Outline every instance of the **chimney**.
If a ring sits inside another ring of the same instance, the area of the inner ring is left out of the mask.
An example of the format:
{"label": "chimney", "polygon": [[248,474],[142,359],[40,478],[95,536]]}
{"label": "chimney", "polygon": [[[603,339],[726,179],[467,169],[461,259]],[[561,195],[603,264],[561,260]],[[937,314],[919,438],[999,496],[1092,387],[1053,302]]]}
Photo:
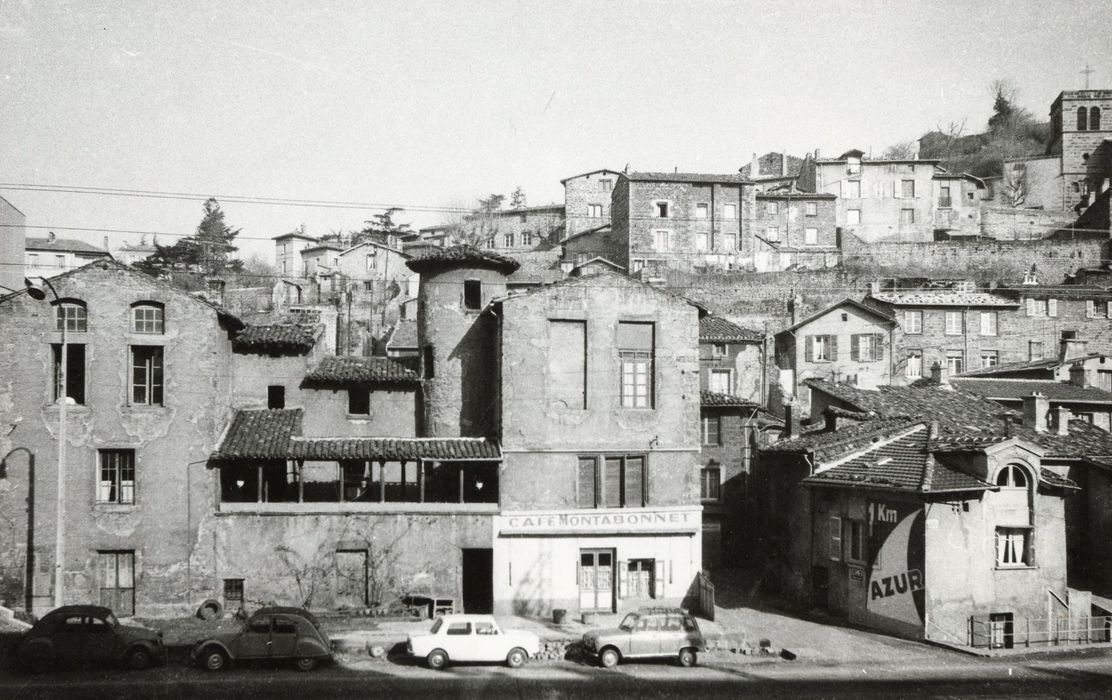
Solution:
{"label": "chimney", "polygon": [[941,386],[949,386],[949,368],[942,366],[940,363],[936,362],[932,364],[930,370],[932,383]]}
{"label": "chimney", "polygon": [[821,150],[817,147],[814,151],[814,159],[817,160],[821,158]]}
{"label": "chimney", "polygon": [[1068,408],[1060,405],[1054,408],[1056,433],[1060,436],[1065,436],[1069,434],[1069,422],[1072,418],[1072,411]]}
{"label": "chimney", "polygon": [[1046,396],[1038,392],[1033,392],[1030,396],[1023,397],[1023,421],[1025,426],[1030,428],[1039,433],[1047,433],[1047,415],[1049,412],[1049,401]]}
{"label": "chimney", "polygon": [[760,164],[759,159],[757,153],[753,153],[752,156],[751,166],[750,179],[757,179],[760,175]]}
{"label": "chimney", "polygon": [[838,425],[838,417],[833,411],[828,408],[824,413],[825,421],[824,432],[829,433],[836,432]]}
{"label": "chimney", "polygon": [[1013,437],[1014,431],[1013,424],[1009,414],[1002,414],[999,416],[1003,422],[1003,429],[1005,437],[1009,438]]}
{"label": "chimney", "polygon": [[210,301],[220,306],[224,305],[224,293],[226,282],[225,280],[216,278],[209,278],[204,281],[206,281],[207,291],[207,296]]}
{"label": "chimney", "polygon": [[928,432],[928,439],[935,440],[939,438],[940,434],[940,426],[938,420],[933,420],[929,423]]}
{"label": "chimney", "polygon": [[794,400],[784,403],[784,428],[782,434],[786,439],[793,439],[799,437],[801,433],[800,425],[799,406]]}
{"label": "chimney", "polygon": [[1085,368],[1083,363],[1079,363],[1074,365],[1070,368],[1069,375],[1069,383],[1080,388],[1085,388],[1090,386],[1089,375],[1089,371]]}
{"label": "chimney", "polygon": [[48,236],[48,243],[54,243],[56,239],[56,235],[53,231],[49,231]]}
{"label": "chimney", "polygon": [[[1060,339],[1059,356],[1060,361],[1073,357],[1078,357],[1084,355],[1088,341],[1076,338],[1071,332],[1065,331]],[[1070,337],[1065,335],[1070,332]]]}
{"label": "chimney", "polygon": [[781,176],[787,176],[789,168],[788,167],[788,156],[785,150],[780,153],[781,159]]}

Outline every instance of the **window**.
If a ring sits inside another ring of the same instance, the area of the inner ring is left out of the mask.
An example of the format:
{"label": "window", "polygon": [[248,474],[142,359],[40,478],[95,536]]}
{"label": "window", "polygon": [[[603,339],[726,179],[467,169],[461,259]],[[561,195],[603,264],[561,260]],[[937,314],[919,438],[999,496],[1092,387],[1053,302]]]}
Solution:
{"label": "window", "polygon": [[695,210],[695,219],[707,219],[709,215],[709,205],[705,203],[697,203]]}
{"label": "window", "polygon": [[425,345],[422,350],[422,368],[424,379],[431,379],[435,377],[434,368],[434,345]]}
{"label": "window", "polygon": [[847,158],[847,175],[856,175],[860,173],[861,167],[861,162],[859,158]]}
{"label": "window", "polygon": [[940,186],[939,208],[948,208],[952,207],[951,190],[950,186]]}
{"label": "window", "polygon": [[150,302],[138,303],[132,307],[132,332],[139,334],[164,334],[164,309],[163,305]]}
{"label": "window", "polygon": [[866,362],[872,362],[882,359],[882,340],[883,336],[879,334],[856,334],[851,336],[851,359],[855,361]]}
{"label": "window", "polygon": [[818,230],[815,228],[805,228],[804,234],[804,245],[818,245]]}
{"label": "window", "polygon": [[778,202],[773,201],[765,202],[765,211],[767,215],[778,215]]}
{"label": "window", "polygon": [[613,180],[608,178],[598,180],[600,191],[608,192],[612,190]]}
{"label": "window", "polygon": [[903,325],[905,333],[910,334],[922,334],[923,311],[919,310],[905,310],[903,316]]}
{"label": "window", "polygon": [[110,608],[118,615],[129,616],[134,614],[134,551],[98,551],[100,598],[100,604]]}
{"label": "window", "polygon": [[28,267],[33,268],[38,266],[38,254],[34,253],[27,253],[27,259]]}
{"label": "window", "polygon": [[849,181],[844,181],[843,184],[844,193],[843,197],[847,199],[861,199],[861,184],[859,180],[851,180]]}
{"label": "window", "polygon": [[999,471],[996,477],[996,485],[1001,487],[1025,489],[1028,487],[1028,480],[1026,474],[1023,469],[1015,465],[1007,465]]}
{"label": "window", "polygon": [[779,228],[775,226],[771,226],[766,228],[766,240],[775,242],[779,240]]}
{"label": "window", "polygon": [[653,248],[657,251],[666,251],[670,249],[671,237],[671,230],[657,229],[653,231]]}
{"label": "window", "polygon": [[817,216],[817,202],[805,202],[805,215],[812,217]]}
{"label": "window", "polygon": [[737,249],[737,238],[735,234],[731,233],[726,233],[723,237],[723,245],[724,249],[728,251],[732,251]]}
{"label": "window", "polygon": [[946,366],[949,374],[952,375],[959,374],[964,371],[964,353],[960,350],[947,350],[945,357]]}
{"label": "window", "polygon": [[522,223],[526,223],[528,219],[528,215],[525,213],[521,213],[519,216],[519,222]]}
{"label": "window", "polygon": [[710,391],[725,394],[732,394],[732,372],[728,369],[712,369],[709,374],[708,381],[708,387]]}
{"label": "window", "polygon": [[945,335],[961,335],[963,328],[963,312],[959,311],[945,311]]}
{"label": "window", "polygon": [[1095,131],[1101,129],[1101,113],[1099,107],[1094,106],[1090,108],[1089,125],[1089,129]]}
{"label": "window", "polygon": [[900,225],[910,225],[915,223],[915,210],[906,208],[900,210]]}
{"label": "window", "polygon": [[982,311],[980,314],[980,335],[985,336],[996,336],[998,333],[998,312]]}
{"label": "window", "polygon": [[830,335],[816,335],[806,337],[810,340],[806,344],[806,361],[811,362],[824,362],[836,360],[836,336]]}
{"label": "window", "polygon": [[716,343],[712,343],[712,357],[722,357],[726,356],[728,351],[728,347],[726,343],[714,342]]}
{"label": "window", "polygon": [[996,551],[998,567],[1021,567],[1030,565],[1029,538],[1029,530],[1025,528],[1011,528],[997,527],[996,532]]}
{"label": "window", "polygon": [[670,206],[668,202],[654,202],[654,210],[656,218],[668,218],[670,213]]}
{"label": "window", "polygon": [[481,309],[482,303],[482,284],[480,280],[464,280],[464,308],[470,310],[477,310]]}
{"label": "window", "polygon": [[366,388],[350,388],[348,391],[348,414],[355,415],[370,415],[370,390]]}
{"label": "window", "polygon": [[530,231],[522,231],[520,239],[522,246],[527,247],[531,246],[533,243],[533,233]]}
{"label": "window", "polygon": [[239,578],[233,579],[224,579],[224,607],[228,610],[233,610],[242,608],[244,603],[244,579]]}
{"label": "window", "polygon": [[60,269],[64,269],[66,266],[66,258],[64,254],[57,254],[54,256],[55,264],[55,268]]}
{"label": "window", "polygon": [[915,181],[911,179],[903,179],[900,184],[900,198],[915,198]]}
{"label": "window", "polygon": [[514,235],[512,232],[503,234],[503,247],[514,247]]}
{"label": "window", "polygon": [[913,350],[908,350],[905,369],[905,376],[909,378],[921,378],[923,367],[923,354],[922,350],[915,349]]}
{"label": "window", "polygon": [[1028,345],[1029,349],[1028,353],[1029,361],[1043,359],[1043,343],[1040,341],[1029,341]]}
{"label": "window", "polygon": [[717,464],[713,463],[701,469],[700,480],[700,494],[701,500],[708,501],[716,501],[720,500],[720,489],[721,471]]}
{"label": "window", "polygon": [[737,220],[737,206],[734,204],[725,204],[723,210],[724,211],[723,216],[726,219],[733,220]]}
{"label": "window", "polygon": [[861,221],[861,213],[860,209],[848,209],[846,212],[846,225],[858,225]]}
{"label": "window", "polygon": [[831,560],[836,561],[841,561],[843,553],[842,550],[842,519],[837,516],[831,516],[828,521],[828,555]]}
{"label": "window", "polygon": [[654,346],[654,328],[652,323],[619,322],[617,339],[621,369],[621,385],[620,390],[621,404],[622,408],[653,408],[653,368]]}
{"label": "window", "polygon": [[159,346],[132,346],[131,350],[132,358],[132,392],[131,397],[133,405],[163,405],[163,389],[164,385],[163,366],[163,348]]}
{"label": "window", "polygon": [[695,250],[698,252],[705,252],[708,248],[708,234],[705,232],[695,232]]}
{"label": "window", "polygon": [[998,351],[990,350],[982,350],[980,354],[980,366],[983,368],[998,366],[999,362],[999,355]]}
{"label": "window", "polygon": [[[85,346],[80,344],[67,344],[66,377],[66,396],[73,400],[76,404],[82,405],[86,403],[85,390]],[[53,401],[57,401],[61,396],[62,370],[61,351],[62,345],[53,343]]]}
{"label": "window", "polygon": [[710,416],[703,416],[702,421],[702,444],[707,445],[721,445],[721,417],[717,415]]}
{"label": "window", "polygon": [[56,331],[77,332],[87,332],[87,310],[84,303],[76,301],[62,301],[55,305]]}
{"label": "window", "polygon": [[864,563],[866,559],[866,525],[863,520],[845,519],[843,523],[845,528],[844,537],[845,552],[844,559],[849,562]]}
{"label": "window", "polygon": [[135,450],[125,449],[98,450],[99,468],[99,477],[97,485],[97,503],[110,504],[133,504],[135,493]]}
{"label": "window", "polygon": [[1078,107],[1077,112],[1076,131],[1083,131],[1087,130],[1087,120],[1088,110],[1084,107]]}
{"label": "window", "polygon": [[645,502],[644,492],[645,476],[645,456],[607,455],[600,458],[595,456],[579,458],[577,503],[580,508],[608,507],[642,507]]}
{"label": "window", "polygon": [[602,204],[588,204],[588,216],[592,218],[602,218],[603,215],[602,210]]}

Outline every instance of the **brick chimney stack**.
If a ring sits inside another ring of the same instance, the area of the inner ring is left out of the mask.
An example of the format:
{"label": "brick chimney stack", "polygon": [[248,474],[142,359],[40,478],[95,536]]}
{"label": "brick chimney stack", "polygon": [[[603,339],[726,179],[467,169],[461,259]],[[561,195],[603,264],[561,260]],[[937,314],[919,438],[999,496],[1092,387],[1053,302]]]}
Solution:
{"label": "brick chimney stack", "polygon": [[1073,417],[1070,409],[1060,405],[1054,409],[1055,417],[1055,422],[1056,434],[1060,436],[1064,436],[1069,434],[1069,422]]}
{"label": "brick chimney stack", "polygon": [[1025,426],[1030,428],[1039,433],[1046,433],[1048,429],[1047,422],[1047,418],[1049,411],[1049,401],[1046,396],[1038,392],[1032,392],[1031,395],[1023,397],[1023,421]]}
{"label": "brick chimney stack", "polygon": [[1083,366],[1085,365],[1079,363],[1072,366],[1069,373],[1070,379],[1069,378],[1070,384],[1078,387],[1085,388],[1090,386],[1089,375],[1089,371]]}
{"label": "brick chimney stack", "polygon": [[801,433],[799,407],[795,400],[784,403],[784,428],[782,434],[786,439],[793,439],[799,437]]}
{"label": "brick chimney stack", "polygon": [[942,366],[940,363],[936,362],[932,364],[930,370],[932,383],[942,386],[949,385],[949,368]]}
{"label": "brick chimney stack", "polygon": [[750,178],[754,180],[760,177],[760,163],[759,158],[757,153],[753,153],[752,156]]}

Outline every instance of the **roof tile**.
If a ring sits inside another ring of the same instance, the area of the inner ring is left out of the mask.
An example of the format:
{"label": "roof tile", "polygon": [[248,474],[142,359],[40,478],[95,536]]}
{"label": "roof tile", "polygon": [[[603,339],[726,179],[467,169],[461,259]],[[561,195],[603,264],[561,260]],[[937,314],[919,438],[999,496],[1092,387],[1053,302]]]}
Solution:
{"label": "roof tile", "polygon": [[429,459],[436,460],[485,460],[502,458],[497,442],[482,438],[380,438],[360,437],[338,438],[298,438],[290,440],[289,453],[292,459],[329,460],[362,459],[401,460]]}
{"label": "roof tile", "polygon": [[306,383],[321,385],[355,386],[381,384],[418,384],[420,380],[417,374],[394,359],[383,357],[341,356],[328,356],[323,359],[319,365],[306,376]]}
{"label": "roof tile", "polygon": [[301,431],[302,409],[243,409],[237,410],[225,435],[211,456],[213,460],[232,459],[285,459],[288,453],[288,447],[291,436]]}
{"label": "roof tile", "polygon": [[748,342],[759,341],[764,337],[761,332],[740,327],[725,319],[717,316],[709,315],[700,319],[699,336],[699,341],[720,342]]}
{"label": "roof tile", "polygon": [[282,354],[304,354],[312,350],[324,326],[311,324],[283,323],[278,324],[246,326],[233,340],[233,349],[238,352],[249,353]]}

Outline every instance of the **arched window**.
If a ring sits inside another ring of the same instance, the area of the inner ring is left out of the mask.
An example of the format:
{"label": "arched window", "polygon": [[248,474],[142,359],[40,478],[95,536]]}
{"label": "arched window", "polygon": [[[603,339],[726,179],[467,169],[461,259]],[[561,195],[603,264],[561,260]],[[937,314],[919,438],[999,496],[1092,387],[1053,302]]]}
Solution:
{"label": "arched window", "polygon": [[1087,120],[1088,110],[1084,107],[1079,107],[1077,111],[1077,131],[1083,131],[1087,130]]}
{"label": "arched window", "polygon": [[131,308],[131,329],[133,333],[142,334],[164,334],[164,305],[158,302],[144,301],[133,304]]}
{"label": "arched window", "polygon": [[56,331],[87,332],[87,309],[85,303],[79,300],[66,298],[58,300],[55,305]]}
{"label": "arched window", "polygon": [[1016,465],[1007,465],[997,474],[996,481],[996,485],[1011,488],[1026,488],[1028,484],[1028,480],[1027,475],[1022,468]]}
{"label": "arched window", "polygon": [[1101,113],[1099,108],[1094,106],[1090,108],[1089,121],[1089,130],[1100,130],[1101,126]]}

